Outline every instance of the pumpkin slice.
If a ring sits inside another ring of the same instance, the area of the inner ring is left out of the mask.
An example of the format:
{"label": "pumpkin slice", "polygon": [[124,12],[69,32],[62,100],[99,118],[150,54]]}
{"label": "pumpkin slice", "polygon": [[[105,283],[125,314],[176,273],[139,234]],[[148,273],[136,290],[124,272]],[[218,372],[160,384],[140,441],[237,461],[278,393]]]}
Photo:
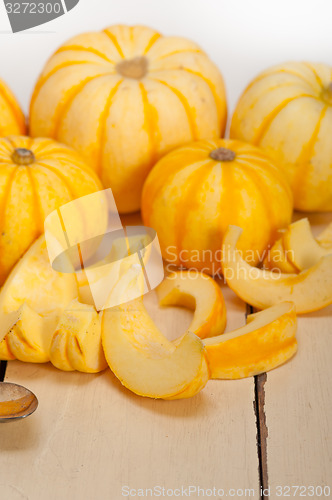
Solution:
{"label": "pumpkin slice", "polygon": [[319,235],[316,239],[319,244],[320,245],[324,248],[328,248],[331,249],[332,247],[332,223],[330,223]]}
{"label": "pumpkin slice", "polygon": [[279,238],[269,250],[263,262],[264,268],[273,271],[280,271],[284,273],[297,273],[298,269],[295,267],[290,258],[289,252],[286,252],[283,243],[283,238]]}
{"label": "pumpkin slice", "polygon": [[223,241],[223,273],[229,287],[244,301],[259,309],[264,309],[283,301],[291,301],[295,304],[297,313],[306,313],[321,309],[332,303],[332,254],[322,257],[316,265],[298,274],[286,274],[273,272],[252,267],[242,259],[240,251],[236,249],[237,242],[243,230],[236,226],[229,226]]}
{"label": "pumpkin slice", "polygon": [[[102,340],[106,358],[111,369],[124,386],[139,395],[153,398],[174,399],[191,397],[204,387],[209,377],[209,371],[205,355],[205,349],[200,339],[192,333],[188,332],[175,344],[167,340],[158,329],[146,311],[142,299],[138,298],[128,303],[103,311],[102,318]],[[123,293],[127,296],[129,287],[137,288],[137,280],[135,276],[141,279],[136,268],[131,268],[122,278],[117,285],[115,293],[119,296]]]}
{"label": "pumpkin slice", "polygon": [[2,342],[7,342],[9,350],[15,358],[21,361],[36,363],[44,363],[49,361],[49,351],[53,333],[56,325],[57,319],[56,315],[51,315],[44,318],[25,303],[24,302],[19,311],[19,316],[18,320]]}
{"label": "pumpkin slice", "polygon": [[[264,262],[265,267],[271,270],[271,266],[284,272],[298,272],[313,266],[324,256],[332,253],[332,241],[330,247],[322,247],[314,237],[311,230],[310,224],[307,218],[304,218],[291,224],[282,236],[271,249],[270,254]],[[288,270],[287,264],[289,265],[289,269],[293,268],[293,271]]]}
{"label": "pumpkin slice", "polygon": [[[58,313],[66,307],[72,300],[78,296],[78,289],[76,280],[74,274],[64,274],[54,271],[51,266],[49,261],[44,234],[37,239],[12,270],[0,293],[0,320],[2,321],[6,315],[18,310],[23,303],[26,303],[29,307],[42,316]],[[7,332],[2,332],[1,340]]]}
{"label": "pumpkin slice", "polygon": [[158,287],[157,292],[160,305],[165,306],[183,306],[195,311],[193,319],[188,329],[200,338],[215,336],[224,332],[226,325],[226,309],[222,291],[215,281],[210,277],[202,273],[198,273],[193,274],[188,271],[180,271],[171,273]]}
{"label": "pumpkin slice", "polygon": [[93,306],[79,303],[78,300],[73,300],[62,314],[53,337],[50,349],[50,359],[53,365],[62,370],[67,371],[72,371],[76,370],[88,373],[95,373],[104,370],[107,366],[102,347],[101,338],[101,328],[100,319],[98,314]]}
{"label": "pumpkin slice", "polygon": [[202,342],[206,348],[212,379],[236,379],[253,376],[273,369],[289,360],[297,351],[296,331],[297,325],[296,311],[293,302],[283,302],[260,312],[248,316],[246,325],[234,331],[218,336],[206,339]]}

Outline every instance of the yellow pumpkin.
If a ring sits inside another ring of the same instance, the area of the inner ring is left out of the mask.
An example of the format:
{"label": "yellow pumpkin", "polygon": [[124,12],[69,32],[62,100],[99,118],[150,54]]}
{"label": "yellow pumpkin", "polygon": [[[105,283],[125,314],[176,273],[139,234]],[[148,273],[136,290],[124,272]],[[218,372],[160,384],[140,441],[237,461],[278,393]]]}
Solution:
{"label": "yellow pumpkin", "polygon": [[23,113],[15,97],[11,91],[5,83],[0,79],[0,136],[5,136],[13,134],[24,134],[26,131],[26,127],[25,118]]}
{"label": "yellow pumpkin", "polygon": [[0,285],[4,282],[10,270],[32,243],[44,230],[44,219],[51,212],[63,204],[77,198],[102,189],[101,183],[95,174],[83,161],[77,152],[68,147],[49,139],[33,139],[22,136],[12,136],[0,139],[0,205],[1,209],[0,226]]}
{"label": "yellow pumpkin", "polygon": [[157,232],[164,258],[176,265],[195,268],[213,275],[220,272],[222,238],[229,224],[236,224],[244,229],[239,244],[246,261],[255,264],[264,257],[264,249],[278,237],[277,231],[290,223],[292,212],[292,196],[290,188],[280,169],[273,165],[268,157],[257,148],[242,142],[220,139],[193,143],[173,151],[160,160],[152,170],[145,183],[142,196],[142,214],[145,225],[154,228]]}
{"label": "yellow pumpkin", "polygon": [[332,211],[332,205],[332,67],[321,64],[304,63],[289,63],[273,67],[264,72],[251,82],[239,100],[232,119],[230,134],[232,138],[249,142],[264,149],[283,170],[293,189],[295,209],[307,211]]}
{"label": "yellow pumpkin", "polygon": [[88,162],[100,176],[105,187],[112,187],[119,212],[132,212],[139,209],[142,186],[149,171],[159,158],[173,148],[193,140],[223,136],[226,120],[226,104],[223,80],[217,68],[195,43],[179,37],[165,37],[148,27],[111,26],[103,31],[81,34],[68,41],[48,61],[35,87],[30,106],[30,135],[51,137],[72,146],[85,155]]}

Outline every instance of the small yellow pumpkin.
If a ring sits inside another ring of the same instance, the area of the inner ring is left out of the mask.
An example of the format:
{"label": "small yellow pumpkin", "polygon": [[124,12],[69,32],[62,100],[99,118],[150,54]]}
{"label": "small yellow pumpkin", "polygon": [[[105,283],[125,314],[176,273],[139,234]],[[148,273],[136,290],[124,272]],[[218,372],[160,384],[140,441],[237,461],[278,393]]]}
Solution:
{"label": "small yellow pumpkin", "polygon": [[60,47],[47,63],[35,87],[30,106],[30,135],[51,137],[72,146],[85,155],[88,162],[100,176],[105,187],[111,187],[120,213],[139,210],[142,186],[149,171],[159,158],[173,148],[193,140],[223,136],[226,122],[226,104],[223,80],[218,69],[195,43],[179,37],[165,37],[148,27],[111,26],[103,31],[82,34],[73,38]]}
{"label": "small yellow pumpkin", "polygon": [[292,196],[290,188],[280,169],[276,167],[266,155],[251,145],[237,141],[219,139],[192,143],[173,151],[160,160],[150,173],[144,186],[142,197],[142,214],[145,225],[152,227],[157,231],[163,256],[176,265],[195,268],[213,275],[219,273],[221,260],[221,247],[224,234],[229,224],[236,224],[244,229],[239,245],[247,262],[255,264],[264,257],[264,249],[278,237],[278,230],[285,227],[290,223],[292,212]]}
{"label": "small yellow pumpkin", "polygon": [[11,91],[5,83],[0,79],[0,136],[5,136],[13,134],[25,134],[26,128],[25,118],[23,113],[15,97]]}
{"label": "small yellow pumpkin", "polygon": [[4,282],[11,269],[32,243],[44,230],[44,221],[46,216],[61,205],[74,199],[102,189],[102,185],[93,171],[86,165],[77,152],[68,147],[49,139],[33,139],[22,136],[12,136],[0,139],[0,205],[1,209],[0,226],[0,285]]}
{"label": "small yellow pumpkin", "polygon": [[332,211],[332,205],[332,67],[322,64],[304,63],[289,63],[273,67],[262,73],[250,83],[239,100],[232,119],[230,134],[232,138],[249,142],[264,149],[271,157],[274,162],[282,168],[293,189],[295,209],[307,211]]}

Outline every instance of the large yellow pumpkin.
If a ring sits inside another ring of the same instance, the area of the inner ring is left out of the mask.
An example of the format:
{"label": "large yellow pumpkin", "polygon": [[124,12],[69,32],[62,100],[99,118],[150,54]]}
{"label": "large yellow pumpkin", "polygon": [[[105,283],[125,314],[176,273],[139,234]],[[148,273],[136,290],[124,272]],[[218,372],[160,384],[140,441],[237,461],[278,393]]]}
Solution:
{"label": "large yellow pumpkin", "polygon": [[270,68],[253,80],[244,92],[238,103],[232,119],[230,134],[232,138],[247,141],[264,149],[283,170],[291,185],[293,191],[295,208],[307,211],[332,211],[332,67],[321,64],[304,63],[289,63]]}
{"label": "large yellow pumpkin", "polygon": [[44,230],[44,220],[47,215],[61,205],[71,200],[102,189],[101,183],[95,174],[83,161],[77,152],[68,147],[49,139],[33,139],[22,136],[12,136],[0,139],[0,205],[1,209],[0,226],[0,283],[2,284],[13,266],[32,243]]}
{"label": "large yellow pumpkin", "polygon": [[157,231],[164,258],[176,265],[195,268],[211,274],[220,273],[221,249],[223,236],[229,224],[234,224],[244,229],[238,246],[247,262],[255,264],[264,257],[264,249],[276,239],[278,230],[289,225],[292,213],[292,196],[290,188],[281,170],[272,164],[271,160],[257,148],[242,142],[220,139],[193,143],[173,151],[160,160],[150,173],[144,186],[142,197],[142,214],[145,225],[150,226]]}
{"label": "large yellow pumpkin", "polygon": [[35,87],[30,106],[30,130],[32,135],[51,137],[72,146],[85,155],[88,162],[100,176],[105,187],[111,187],[120,212],[131,212],[139,209],[142,186],[149,171],[159,158],[173,148],[193,140],[223,136],[226,120],[226,106],[223,80],[217,68],[196,44],[183,38],[161,36],[158,32],[146,27],[112,26],[103,31],[81,34],[68,41],[48,61]]}
{"label": "large yellow pumpkin", "polygon": [[26,131],[26,127],[25,118],[23,113],[15,97],[10,90],[6,84],[0,79],[0,136],[5,136],[13,134],[24,134]]}

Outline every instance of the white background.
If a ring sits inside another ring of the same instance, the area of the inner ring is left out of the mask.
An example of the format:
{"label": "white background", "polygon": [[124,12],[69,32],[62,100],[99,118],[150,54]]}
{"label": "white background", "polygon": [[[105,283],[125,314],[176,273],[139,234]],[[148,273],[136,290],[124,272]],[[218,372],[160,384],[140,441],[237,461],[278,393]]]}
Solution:
{"label": "white background", "polygon": [[34,84],[46,60],[63,41],[78,33],[91,30],[98,30],[115,23],[148,25],[167,35],[176,35],[193,39],[205,50],[219,67],[225,79],[230,112],[234,107],[236,101],[249,80],[262,70],[277,63],[290,60],[305,60],[313,62],[323,62],[332,65],[332,0],[81,0],[73,10],[56,20],[22,33],[12,34],[3,1],[0,1],[0,77],[8,83],[26,111]]}

